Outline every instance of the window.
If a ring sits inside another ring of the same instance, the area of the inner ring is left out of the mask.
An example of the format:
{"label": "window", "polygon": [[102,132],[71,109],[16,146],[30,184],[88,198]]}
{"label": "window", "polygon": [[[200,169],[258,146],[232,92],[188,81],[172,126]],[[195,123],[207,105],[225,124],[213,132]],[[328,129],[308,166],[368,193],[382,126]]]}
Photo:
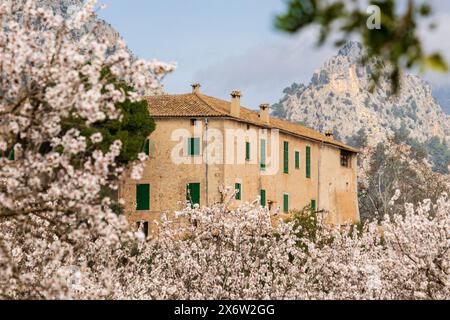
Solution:
{"label": "window", "polygon": [[200,155],[200,138],[189,138],[188,141],[188,155],[191,156],[196,156]]}
{"label": "window", "polygon": [[150,154],[150,150],[149,139],[146,139],[144,143],[143,150],[142,150],[148,157]]}
{"label": "window", "polygon": [[250,142],[246,142],[246,154],[245,158],[247,162],[248,160],[249,162],[251,154],[250,153]]}
{"label": "window", "polygon": [[315,212],[316,210],[316,201],[317,200],[313,199],[311,201],[311,210]]}
{"label": "window", "polygon": [[196,204],[200,205],[200,183],[189,183],[187,186],[186,199],[192,204]]}
{"label": "window", "polygon": [[289,196],[288,194],[284,194],[283,197],[283,212],[288,213],[289,211]]}
{"label": "window", "polygon": [[300,153],[299,151],[295,151],[295,169],[299,169],[300,167]]}
{"label": "window", "polygon": [[266,141],[265,139],[261,139],[260,142],[260,168],[263,172],[265,170],[266,166]]}
{"label": "window", "polygon": [[283,147],[283,168],[284,168],[283,172],[285,173],[289,173],[289,142],[285,141],[284,140]]}
{"label": "window", "polygon": [[340,160],[341,166],[346,167],[350,167],[351,161],[351,152],[345,150],[341,150],[340,153]]}
{"label": "window", "polygon": [[267,206],[266,205],[266,191],[263,189],[261,189],[260,192],[260,205],[263,207]]}
{"label": "window", "polygon": [[239,183],[235,183],[235,188],[236,192],[235,197],[236,200],[241,200],[241,184]]}
{"label": "window", "polygon": [[15,159],[15,155],[14,148],[13,148],[9,151],[7,159],[11,161],[14,161]]}
{"label": "window", "polygon": [[136,210],[150,210],[150,185],[148,184],[137,184],[136,187]]}
{"label": "window", "polygon": [[137,229],[138,231],[142,231],[147,239],[149,232],[149,227],[148,229],[149,223],[146,221],[136,222]]}
{"label": "window", "polygon": [[311,148],[310,146],[306,146],[306,178],[311,178]]}

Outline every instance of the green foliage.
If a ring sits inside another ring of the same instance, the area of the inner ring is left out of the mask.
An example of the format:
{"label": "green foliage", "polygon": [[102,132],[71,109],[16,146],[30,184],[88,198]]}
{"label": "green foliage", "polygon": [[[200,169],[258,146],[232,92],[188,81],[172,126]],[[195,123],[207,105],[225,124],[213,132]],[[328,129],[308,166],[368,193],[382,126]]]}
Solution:
{"label": "green foliage", "polygon": [[[423,70],[430,69],[443,72],[448,72],[448,66],[441,54],[437,52],[426,54],[423,49],[417,26],[419,19],[430,15],[433,11],[428,2],[424,1],[418,3],[414,1],[408,1],[406,6],[402,7],[403,1],[387,0],[373,0],[366,4],[377,5],[380,9],[380,29],[368,28],[367,22],[370,15],[366,13],[367,5],[360,6],[354,1],[335,0],[331,1],[313,0],[289,0],[287,12],[276,17],[275,25],[279,29],[291,33],[296,32],[312,25],[318,25],[320,29],[320,34],[317,45],[322,45],[333,34],[332,30],[334,26],[338,27],[337,33],[341,36],[339,40],[335,42],[335,46],[341,46],[354,34],[358,35],[368,52],[361,62],[366,63],[373,58],[381,58],[381,63],[377,64],[372,75],[375,86],[382,74],[385,61],[393,67],[389,72],[394,93],[398,92],[401,69],[418,67]],[[432,23],[428,25],[430,30],[435,27]]]}
{"label": "green foliage", "polygon": [[353,135],[347,138],[347,144],[356,148],[360,148],[361,149],[367,146],[368,140],[368,138],[365,128],[361,128]]}

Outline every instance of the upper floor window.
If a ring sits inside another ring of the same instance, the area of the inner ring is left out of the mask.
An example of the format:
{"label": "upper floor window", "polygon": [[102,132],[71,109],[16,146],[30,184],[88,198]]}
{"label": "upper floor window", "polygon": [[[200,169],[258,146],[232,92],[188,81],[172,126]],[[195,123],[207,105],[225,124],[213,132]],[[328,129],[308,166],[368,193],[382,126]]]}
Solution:
{"label": "upper floor window", "polygon": [[350,167],[351,161],[351,152],[345,150],[341,150],[340,153],[340,160],[341,166],[346,167]]}
{"label": "upper floor window", "polygon": [[265,139],[261,139],[260,142],[260,170],[263,171],[266,169],[266,141]]}

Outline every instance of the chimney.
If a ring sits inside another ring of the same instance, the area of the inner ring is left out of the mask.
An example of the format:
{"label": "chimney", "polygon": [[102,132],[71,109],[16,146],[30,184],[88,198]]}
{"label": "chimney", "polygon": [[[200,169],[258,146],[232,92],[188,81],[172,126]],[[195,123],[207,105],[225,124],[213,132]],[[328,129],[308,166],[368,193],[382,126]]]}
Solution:
{"label": "chimney", "polygon": [[200,89],[201,85],[199,83],[195,83],[191,85],[192,89],[192,93],[200,93]]}
{"label": "chimney", "polygon": [[270,108],[269,104],[261,104],[260,107],[260,111],[259,116],[262,122],[266,124],[269,124],[270,120],[269,115],[269,108]]}
{"label": "chimney", "polygon": [[326,130],[325,132],[325,136],[331,138],[333,138],[333,131],[331,130]]}
{"label": "chimney", "polygon": [[236,90],[231,92],[231,98],[232,96],[231,103],[231,108],[230,112],[231,116],[235,117],[239,117],[240,111],[240,102],[241,92]]}

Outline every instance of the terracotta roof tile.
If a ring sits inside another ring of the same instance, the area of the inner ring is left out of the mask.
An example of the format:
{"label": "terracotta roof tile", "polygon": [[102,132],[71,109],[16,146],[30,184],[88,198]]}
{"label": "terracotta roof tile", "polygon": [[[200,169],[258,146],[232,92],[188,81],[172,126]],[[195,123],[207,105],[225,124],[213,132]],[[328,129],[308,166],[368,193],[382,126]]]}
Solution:
{"label": "terracotta roof tile", "polygon": [[259,117],[259,112],[246,108],[241,106],[239,118],[232,117],[230,114],[230,102],[202,94],[198,93],[189,93],[191,94],[169,95],[163,95],[146,97],[149,108],[149,113],[154,117],[222,117],[235,118],[236,120],[254,124],[263,127],[280,129],[278,130],[333,145],[354,152],[358,152],[358,150],[324,135],[314,130],[298,124],[289,121],[271,117],[269,126],[262,122]]}

